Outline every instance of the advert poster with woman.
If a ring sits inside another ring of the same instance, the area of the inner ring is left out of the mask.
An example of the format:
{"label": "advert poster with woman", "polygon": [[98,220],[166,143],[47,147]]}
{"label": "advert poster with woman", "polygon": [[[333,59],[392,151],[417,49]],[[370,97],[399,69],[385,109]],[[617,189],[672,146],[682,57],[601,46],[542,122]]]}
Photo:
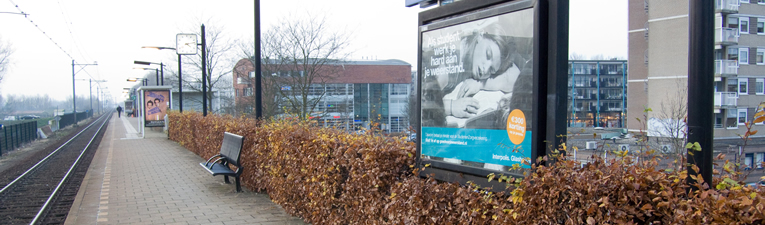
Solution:
{"label": "advert poster with woman", "polygon": [[504,171],[516,164],[529,168],[523,161],[530,159],[532,106],[533,96],[533,9],[525,9],[459,24],[422,31],[421,56],[422,101],[421,105],[422,121],[421,154],[424,158],[462,165]]}
{"label": "advert poster with woman", "polygon": [[144,95],[145,123],[145,127],[157,127],[164,126],[164,118],[167,113],[169,102],[169,91],[164,90],[162,91],[150,91],[148,90],[144,92]]}

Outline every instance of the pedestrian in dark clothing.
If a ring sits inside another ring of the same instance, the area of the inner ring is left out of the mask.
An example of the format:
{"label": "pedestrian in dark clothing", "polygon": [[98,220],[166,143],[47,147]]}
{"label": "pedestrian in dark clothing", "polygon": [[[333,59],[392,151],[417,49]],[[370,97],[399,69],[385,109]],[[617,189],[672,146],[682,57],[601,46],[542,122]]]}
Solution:
{"label": "pedestrian in dark clothing", "polygon": [[121,106],[118,106],[116,110],[117,110],[118,114],[118,118],[122,116],[121,115],[122,110],[123,110]]}

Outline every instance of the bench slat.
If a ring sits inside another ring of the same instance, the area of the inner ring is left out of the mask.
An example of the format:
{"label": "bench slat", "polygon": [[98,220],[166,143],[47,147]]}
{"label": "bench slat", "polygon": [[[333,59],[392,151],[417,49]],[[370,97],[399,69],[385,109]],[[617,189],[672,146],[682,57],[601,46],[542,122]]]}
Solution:
{"label": "bench slat", "polygon": [[214,176],[217,175],[228,175],[233,176],[237,173],[229,168],[217,163],[212,164],[212,169],[209,164],[208,166],[203,162],[198,164],[203,167],[210,173]]}
{"label": "bench slat", "polygon": [[[229,183],[228,176],[233,176],[236,180],[236,191],[241,192],[240,181],[240,176],[243,170],[242,166],[239,163],[242,148],[244,140],[244,137],[233,133],[225,132],[219,155],[214,156],[206,162],[199,163],[202,167],[214,176],[219,175],[224,175],[224,182]],[[228,167],[228,164],[235,166],[237,169],[235,172]],[[219,156],[218,160],[211,161]]]}

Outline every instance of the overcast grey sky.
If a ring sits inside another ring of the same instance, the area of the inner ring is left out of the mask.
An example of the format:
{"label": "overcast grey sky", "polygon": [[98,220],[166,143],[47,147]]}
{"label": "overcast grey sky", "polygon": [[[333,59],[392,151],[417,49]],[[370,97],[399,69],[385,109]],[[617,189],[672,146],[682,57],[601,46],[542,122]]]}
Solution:
{"label": "overcast grey sky", "polygon": [[[129,77],[141,77],[146,71],[134,70],[133,60],[169,63],[169,68],[176,68],[174,51],[141,50],[141,46],[174,46],[175,34],[185,32],[198,32],[197,18],[211,19],[207,26],[223,26],[226,37],[233,39],[244,39],[254,36],[254,1],[234,0],[213,1],[197,0],[152,1],[148,0],[119,1],[87,0],[0,0],[0,12],[18,12],[22,9],[28,16],[0,13],[0,39],[11,43],[15,51],[10,68],[0,86],[0,93],[22,95],[48,94],[59,101],[72,96],[72,57],[78,64],[98,62],[98,66],[88,66],[76,74],[76,79],[86,79],[109,80],[103,84],[117,101],[123,100],[122,89],[136,84],[125,81]],[[404,0],[373,1],[369,0],[261,0],[262,25],[264,30],[285,15],[307,13],[326,15],[333,27],[351,30],[354,34],[350,48],[354,51],[353,58],[371,57],[379,59],[401,59],[416,67],[417,45],[417,14],[422,10],[417,7],[408,8],[404,6]],[[587,56],[598,55],[627,57],[627,0],[571,0],[570,27],[570,51]],[[88,96],[88,81],[76,81],[77,96]]]}

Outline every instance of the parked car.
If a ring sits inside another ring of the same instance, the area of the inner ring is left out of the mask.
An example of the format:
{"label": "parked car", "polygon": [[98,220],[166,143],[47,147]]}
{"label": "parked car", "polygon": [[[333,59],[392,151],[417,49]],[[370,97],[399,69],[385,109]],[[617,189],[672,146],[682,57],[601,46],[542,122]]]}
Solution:
{"label": "parked car", "polygon": [[412,142],[416,142],[417,140],[416,141],[417,134],[415,133],[411,133],[410,135],[409,133],[408,140],[408,141]]}
{"label": "parked car", "polygon": [[745,184],[750,187],[756,187],[754,188],[761,187],[765,186],[765,180],[762,180],[758,182],[749,183]]}
{"label": "parked car", "polygon": [[39,116],[31,115],[25,115],[27,116],[22,116],[18,118],[21,120],[32,120],[41,118]]}

